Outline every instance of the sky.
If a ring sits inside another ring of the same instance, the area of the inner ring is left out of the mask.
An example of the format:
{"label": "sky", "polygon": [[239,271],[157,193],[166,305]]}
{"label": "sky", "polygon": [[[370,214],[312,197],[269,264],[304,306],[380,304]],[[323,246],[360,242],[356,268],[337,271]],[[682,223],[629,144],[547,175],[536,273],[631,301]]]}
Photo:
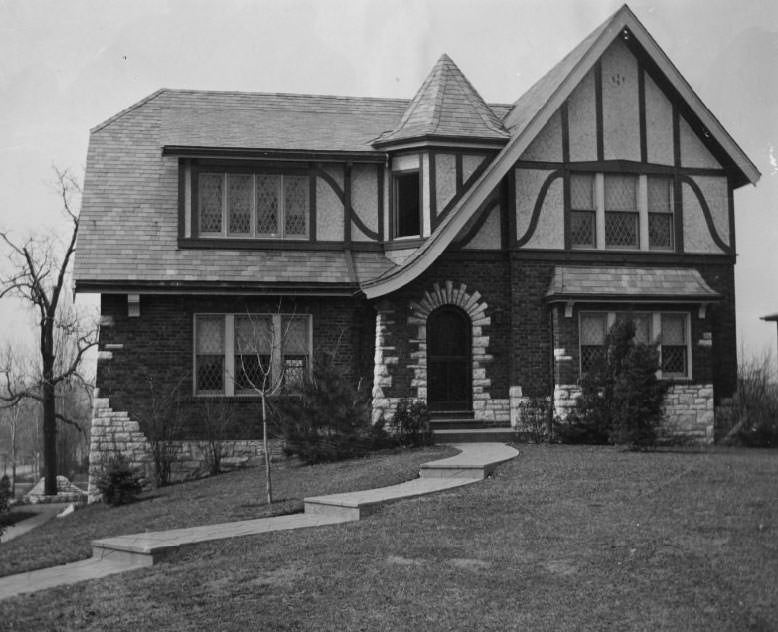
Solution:
{"label": "sky", "polygon": [[[55,166],[83,175],[90,128],[160,88],[281,92],[411,98],[439,56],[446,51],[488,102],[511,103],[622,4],[615,0],[157,0],[0,0],[0,228],[19,238],[45,229],[65,236],[66,227],[53,183]],[[735,192],[737,251],[736,280],[738,341],[744,358],[776,353],[776,325],[758,318],[778,311],[778,4],[772,0],[635,0],[630,7],[706,104],[763,173],[757,187],[747,185]],[[8,299],[0,300],[0,341],[33,341],[32,315]],[[87,306],[96,304],[95,297],[78,297]]]}

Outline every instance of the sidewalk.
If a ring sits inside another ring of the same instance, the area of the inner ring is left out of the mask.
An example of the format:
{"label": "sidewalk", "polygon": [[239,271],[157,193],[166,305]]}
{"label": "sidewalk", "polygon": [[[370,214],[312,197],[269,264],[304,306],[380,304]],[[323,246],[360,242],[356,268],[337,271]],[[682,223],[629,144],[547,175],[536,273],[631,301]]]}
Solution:
{"label": "sidewalk", "polygon": [[47,504],[38,504],[20,505],[15,508],[21,511],[28,513],[35,513],[35,516],[22,521],[8,527],[0,538],[0,543],[7,542],[20,536],[54,518],[71,503],[51,503]]}
{"label": "sidewalk", "polygon": [[338,524],[358,520],[377,511],[380,507],[389,503],[474,483],[486,477],[497,465],[518,455],[515,449],[501,443],[469,443],[453,445],[461,452],[455,456],[421,465],[420,478],[396,485],[376,489],[336,494],[305,499],[305,513],[236,522],[115,537],[93,542],[93,557],[87,560],[0,578],[0,599],[65,584],[70,584],[152,565],[167,554],[181,547],[200,543],[277,531]]}

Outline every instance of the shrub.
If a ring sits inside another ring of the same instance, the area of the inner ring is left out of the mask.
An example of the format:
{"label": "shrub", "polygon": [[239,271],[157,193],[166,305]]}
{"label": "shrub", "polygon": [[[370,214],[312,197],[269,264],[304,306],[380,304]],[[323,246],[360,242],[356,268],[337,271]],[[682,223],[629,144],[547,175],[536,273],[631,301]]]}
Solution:
{"label": "shrub", "polygon": [[10,481],[7,475],[3,475],[0,479],[0,536],[4,533],[6,525],[7,514],[10,510],[10,500],[12,495]]}
{"label": "shrub", "polygon": [[659,367],[657,352],[653,348],[635,341],[635,324],[629,320],[618,320],[607,334],[605,352],[602,358],[581,380],[581,394],[573,411],[566,422],[558,427],[560,438],[566,442],[626,444],[633,449],[645,449],[656,445],[657,428],[662,418],[662,408],[668,384],[656,379],[656,373]]}
{"label": "shrub", "polygon": [[334,365],[334,354],[321,352],[316,355],[311,378],[292,390],[275,404],[285,442],[284,451],[287,455],[298,455],[305,463],[317,463],[364,455],[371,449],[375,440],[380,440],[380,431],[372,431],[368,423],[368,411],[367,398],[344,379],[341,371]]}
{"label": "shrub", "polygon": [[733,441],[750,447],[778,447],[778,385],[770,381],[772,360],[768,353],[760,360],[751,359],[740,364],[738,372],[737,390],[732,400],[732,418],[733,426],[725,438],[725,443]]}
{"label": "shrub", "polygon": [[392,433],[401,445],[413,447],[432,445],[433,441],[433,435],[430,425],[430,415],[426,403],[418,400],[412,401],[403,398],[398,404],[391,422]]}
{"label": "shrub", "polygon": [[533,397],[519,403],[519,425],[517,428],[517,434],[525,435],[528,440],[534,443],[541,443],[545,441],[549,438],[549,421],[552,410],[551,402],[545,398],[539,398]]}
{"label": "shrub", "polygon": [[116,455],[109,460],[99,478],[96,485],[102,496],[103,502],[110,506],[117,506],[134,502],[142,490],[140,478],[130,466],[126,458],[122,455]]}

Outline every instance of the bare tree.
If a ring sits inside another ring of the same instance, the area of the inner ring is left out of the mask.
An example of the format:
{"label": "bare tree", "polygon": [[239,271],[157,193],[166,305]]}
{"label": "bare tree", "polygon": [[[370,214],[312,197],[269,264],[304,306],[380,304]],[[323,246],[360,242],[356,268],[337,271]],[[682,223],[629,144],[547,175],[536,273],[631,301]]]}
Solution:
{"label": "bare tree", "polygon": [[0,298],[16,297],[31,307],[36,316],[39,342],[39,362],[34,373],[23,379],[8,366],[0,367],[0,377],[3,381],[4,392],[0,393],[0,402],[12,406],[25,398],[40,401],[43,408],[43,433],[46,494],[57,494],[57,461],[56,448],[57,421],[78,426],[74,421],[57,409],[56,394],[58,386],[63,384],[86,383],[80,370],[85,353],[97,343],[96,326],[85,326],[81,314],[65,299],[70,265],[75,251],[80,218],[74,208],[74,200],[80,192],[79,183],[66,171],[56,170],[58,191],[64,212],[71,227],[68,238],[64,244],[52,237],[34,236],[22,242],[12,239],[7,232],[0,231],[0,238],[6,249],[10,268],[8,273],[0,276]]}

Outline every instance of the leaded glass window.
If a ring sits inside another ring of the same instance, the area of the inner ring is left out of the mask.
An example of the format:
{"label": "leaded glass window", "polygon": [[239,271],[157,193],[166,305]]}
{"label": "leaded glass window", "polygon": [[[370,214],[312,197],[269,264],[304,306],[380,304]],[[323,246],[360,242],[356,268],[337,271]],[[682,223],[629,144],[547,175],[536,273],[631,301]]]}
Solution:
{"label": "leaded glass window", "polygon": [[607,313],[582,313],[580,317],[580,350],[581,372],[585,373],[591,370],[600,362],[604,359],[607,330]]}
{"label": "leaded glass window", "polygon": [[297,386],[303,384],[308,368],[307,364],[310,346],[309,337],[308,318],[299,316],[283,317],[281,322],[282,336],[283,374],[283,382],[285,386]]}
{"label": "leaded glass window", "polygon": [[199,316],[196,320],[196,392],[200,394],[207,393],[224,393],[225,327],[225,321],[224,316]]}
{"label": "leaded glass window", "polygon": [[661,368],[664,376],[688,376],[688,349],[686,331],[686,318],[684,314],[662,314],[661,321]]}
{"label": "leaded glass window", "polygon": [[636,343],[643,344],[651,344],[651,315],[647,313],[642,313],[622,312],[616,314],[616,319],[624,322],[631,321],[635,327],[635,334],[634,339]]}
{"label": "leaded glass window", "polygon": [[596,247],[596,234],[595,230],[596,214],[595,187],[595,178],[593,174],[572,174],[570,178],[570,203],[571,207],[570,218],[570,239],[572,247],[587,247],[592,248]]}
{"label": "leaded glass window", "polygon": [[266,387],[266,380],[270,378],[273,337],[273,326],[272,317],[268,315],[236,315],[234,319],[235,367],[235,392],[253,391],[258,388]]}
{"label": "leaded glass window", "polygon": [[202,173],[199,178],[199,228],[201,233],[221,233],[222,229],[223,199],[224,174]]}
{"label": "leaded glass window", "polygon": [[310,176],[306,174],[256,173],[203,173],[198,174],[198,211],[200,235],[208,237],[220,236],[224,237],[292,239],[306,238],[309,230],[310,200]]}
{"label": "leaded glass window", "polygon": [[637,196],[637,189],[638,177],[633,175],[606,174],[604,179],[605,221],[605,247],[628,248],[639,248],[639,218]]}
{"label": "leaded glass window", "polygon": [[673,181],[670,177],[654,176],[648,176],[647,181],[648,205],[648,220],[649,246],[653,249],[672,249],[674,245],[673,214]]}

